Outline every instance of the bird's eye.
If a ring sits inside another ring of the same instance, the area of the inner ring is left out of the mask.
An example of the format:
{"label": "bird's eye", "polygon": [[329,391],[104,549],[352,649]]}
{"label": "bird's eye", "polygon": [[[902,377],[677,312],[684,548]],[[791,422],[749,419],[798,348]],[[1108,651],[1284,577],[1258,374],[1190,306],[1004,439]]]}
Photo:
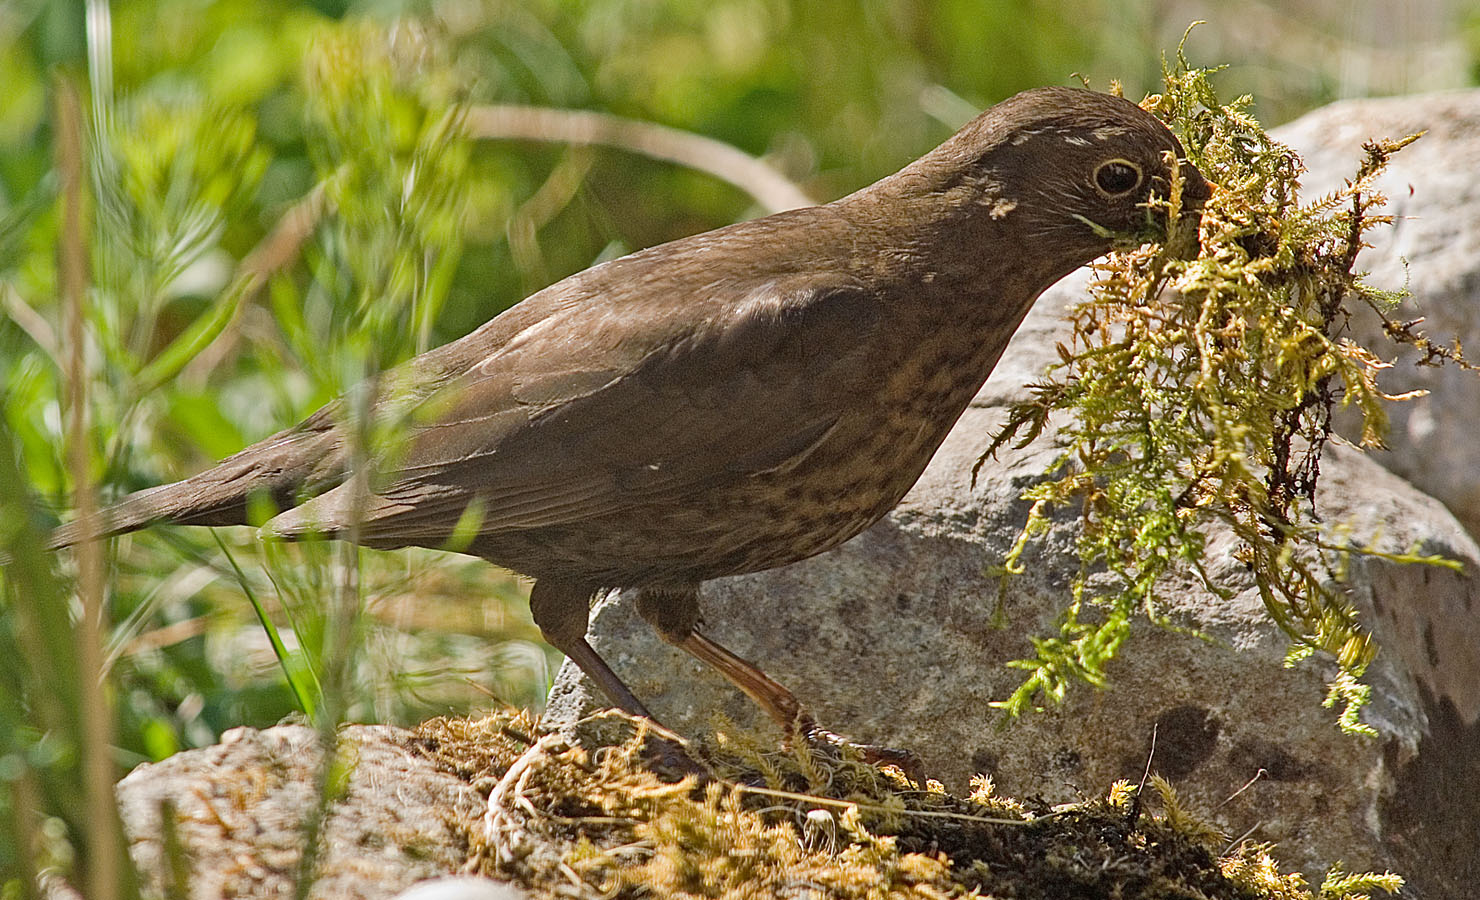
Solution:
{"label": "bird's eye", "polygon": [[1112,197],[1126,194],[1135,189],[1142,181],[1142,170],[1135,164],[1123,159],[1114,159],[1101,164],[1094,173],[1094,181],[1099,190]]}

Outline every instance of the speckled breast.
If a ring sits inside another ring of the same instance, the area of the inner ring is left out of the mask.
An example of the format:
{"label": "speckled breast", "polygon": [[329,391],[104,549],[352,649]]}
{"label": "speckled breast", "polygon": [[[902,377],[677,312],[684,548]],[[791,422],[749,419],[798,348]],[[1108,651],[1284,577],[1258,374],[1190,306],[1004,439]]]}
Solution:
{"label": "speckled breast", "polygon": [[544,571],[579,577],[602,586],[690,585],[713,578],[774,568],[824,552],[860,533],[888,513],[908,492],[980,386],[1000,350],[942,347],[921,352],[883,371],[874,389],[851,404],[825,439],[793,463],[759,474],[743,475],[698,494],[633,508],[586,522],[499,536],[481,555],[537,578]]}

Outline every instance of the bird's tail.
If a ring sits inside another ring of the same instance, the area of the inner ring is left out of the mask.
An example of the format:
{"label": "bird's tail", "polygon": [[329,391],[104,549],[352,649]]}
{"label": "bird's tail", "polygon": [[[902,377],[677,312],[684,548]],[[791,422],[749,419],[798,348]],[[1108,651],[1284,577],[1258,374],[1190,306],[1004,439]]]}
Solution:
{"label": "bird's tail", "polygon": [[156,523],[217,526],[249,524],[249,510],[259,495],[282,509],[292,505],[308,484],[333,483],[342,477],[335,439],[331,433],[290,430],[267,439],[228,458],[212,468],[184,480],[135,492],[86,519],[78,519],[54,529],[46,543],[50,550],[137,530]]}
{"label": "bird's tail", "polygon": [[184,524],[219,525],[246,524],[246,498],[214,496],[217,492],[206,490],[188,478],[183,481],[142,490],[129,495],[117,503],[98,512],[95,517],[73,520],[53,530],[47,541],[47,549],[58,549],[101,538],[133,531],[161,521]]}

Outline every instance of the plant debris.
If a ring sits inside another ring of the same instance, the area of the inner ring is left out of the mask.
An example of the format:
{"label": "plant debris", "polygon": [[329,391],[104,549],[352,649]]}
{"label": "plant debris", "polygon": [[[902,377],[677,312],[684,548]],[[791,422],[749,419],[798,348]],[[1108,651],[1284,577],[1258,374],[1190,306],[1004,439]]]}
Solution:
{"label": "plant debris", "polygon": [[880,769],[829,748],[767,749],[720,734],[708,746],[683,748],[714,775],[704,783],[650,763],[657,740],[651,724],[612,710],[586,723],[619,742],[590,751],[555,733],[542,735],[527,712],[500,712],[481,719],[434,718],[418,727],[411,747],[497,799],[488,817],[458,824],[469,836],[470,870],[519,883],[539,895],[578,898],[678,897],[936,898],[971,896],[1002,898],[1289,898],[1356,899],[1375,889],[1397,890],[1398,876],[1336,874],[1338,890],[1313,893],[1299,874],[1282,874],[1263,844],[1234,843],[1180,806],[1169,784],[1153,778],[1155,814],[1144,812],[1135,787],[1120,781],[1103,798],[1055,807],[999,796],[987,778],[978,776],[969,797],[951,796],[935,781],[918,787],[892,767]]}

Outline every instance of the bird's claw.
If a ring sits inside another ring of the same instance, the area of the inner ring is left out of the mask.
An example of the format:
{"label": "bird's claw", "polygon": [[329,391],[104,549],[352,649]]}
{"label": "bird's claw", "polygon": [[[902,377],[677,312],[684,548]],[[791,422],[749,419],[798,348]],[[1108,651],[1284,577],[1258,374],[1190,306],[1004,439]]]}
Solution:
{"label": "bird's claw", "polygon": [[858,756],[863,762],[876,766],[893,766],[898,768],[910,782],[923,786],[926,782],[922,761],[913,751],[875,744],[859,743],[821,727],[809,716],[803,714],[796,730],[811,748],[825,748],[836,752],[845,750]]}

